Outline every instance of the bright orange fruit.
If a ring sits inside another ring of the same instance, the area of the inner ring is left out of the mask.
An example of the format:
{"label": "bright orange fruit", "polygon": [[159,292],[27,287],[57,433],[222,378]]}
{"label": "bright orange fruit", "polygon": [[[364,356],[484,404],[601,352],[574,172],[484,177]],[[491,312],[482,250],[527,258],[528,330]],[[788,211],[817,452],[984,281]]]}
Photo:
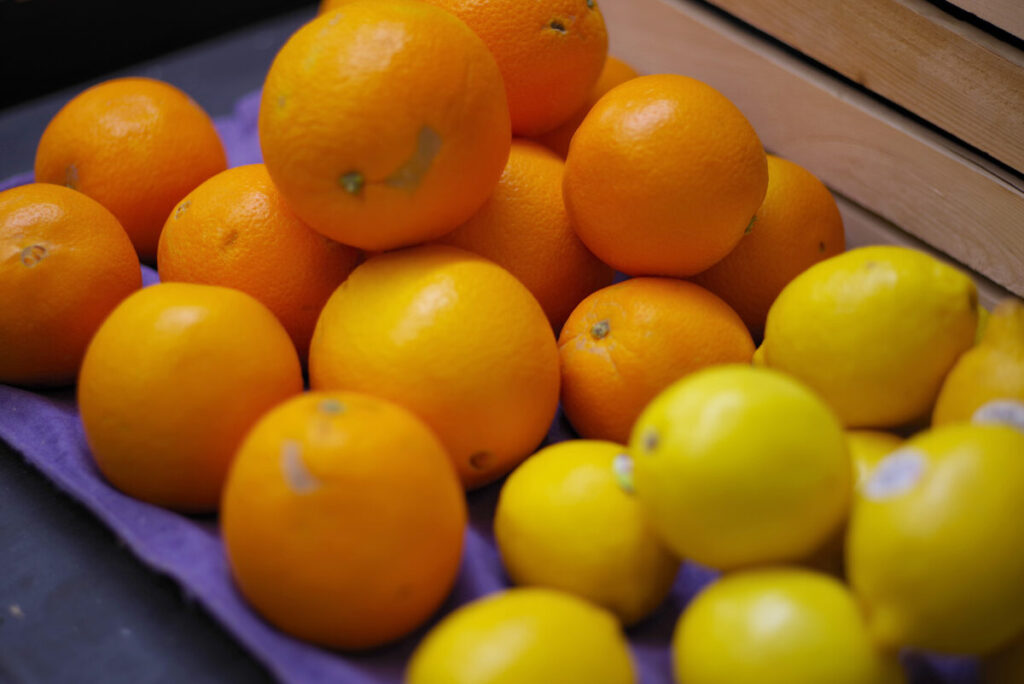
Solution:
{"label": "bright orange fruit", "polygon": [[440,237],[470,217],[489,196],[504,166],[511,140],[507,104],[498,66],[482,41],[453,15],[425,3],[411,0],[357,0],[320,16],[296,32],[278,53],[264,83],[259,120],[260,141],[267,169],[291,208],[310,227],[339,242],[370,250],[390,249]]}
{"label": "bright orange fruit", "polygon": [[446,452],[429,428],[407,411],[387,401],[359,393],[308,393],[284,402],[258,421],[241,446],[226,484],[221,515],[223,537],[233,573],[244,596],[268,621],[298,638],[335,648],[354,649],[369,648],[396,639],[423,623],[441,604],[455,580],[459,566],[467,513],[463,492]]}
{"label": "bright orange fruit", "polygon": [[534,296],[509,272],[483,257],[445,245],[430,245],[381,254],[362,263],[327,301],[316,327],[310,351],[310,381],[313,389],[360,391],[394,401],[423,419],[438,435],[449,452],[465,486],[481,486],[505,474],[536,449],[546,434],[557,408],[559,382],[558,353],[552,329]]}
{"label": "bright orange fruit", "polygon": [[512,129],[517,136],[535,136],[555,128],[583,106],[604,65],[608,41],[604,20],[596,0],[534,0],[530,2],[514,0],[426,0],[455,14],[481,37],[495,56],[507,89]]}
{"label": "bright orange fruit", "polygon": [[633,275],[691,276],[711,266],[736,247],[764,197],[768,181],[766,157],[755,131],[740,111],[718,91],[695,79],[677,75],[649,75],[629,80],[612,89],[591,109],[573,137],[566,163],[564,186],[566,205],[579,236],[595,255],[618,270]]}
{"label": "bright orange fruit", "polygon": [[583,300],[570,316],[559,337],[562,375],[562,408],[573,426],[582,437],[627,443],[634,422],[649,402],[661,391],[680,378],[703,367],[724,363],[750,361],[754,351],[753,340],[739,316],[720,298],[693,283],[673,279],[648,277],[627,280],[598,291]]}
{"label": "bright orange fruit", "polygon": [[836,202],[824,184],[808,171],[796,163],[768,154],[768,186],[766,195],[748,232],[727,256],[707,270],[693,277],[693,281],[719,295],[736,310],[755,336],[762,336],[768,310],[785,285],[813,264],[840,253],[845,249],[845,236],[842,220]]}
{"label": "bright orange fruit", "polygon": [[130,496],[151,503],[188,512],[216,511],[230,462],[247,430],[266,410],[302,390],[303,382],[297,354],[285,330],[267,308],[248,295],[225,287],[180,283],[164,283],[142,289],[124,300],[105,320],[89,344],[79,375],[78,402],[86,438],[100,471],[116,487]]}
{"label": "bright orange fruit", "polygon": [[105,317],[123,299],[141,286],[140,265],[130,241],[115,217],[99,203],[80,193],[53,184],[29,184],[0,192],[0,368],[0,382],[31,385],[73,384],[88,342]]}
{"label": "bright orange fruit", "polygon": [[301,358],[306,358],[312,333],[321,308],[333,291],[356,265],[360,253],[355,249],[327,239],[310,229],[288,208],[261,163],[230,169],[212,177],[182,199],[167,220],[159,241],[158,262],[160,277],[164,282],[177,281],[219,285],[236,288],[251,295],[268,307],[282,323],[294,342]]}
{"label": "bright orange fruit", "polygon": [[592,88],[586,103],[565,121],[553,130],[533,138],[559,155],[564,159],[567,155],[570,143],[573,135],[589,111],[603,95],[616,86],[638,76],[636,70],[625,62],[613,56],[609,55],[606,60],[598,80]]}
{"label": "bright orange fruit", "polygon": [[115,215],[131,239],[141,259],[149,263],[155,259],[159,233],[170,211],[180,199],[207,178],[225,169],[227,165],[224,149],[210,117],[182,91],[167,83],[149,78],[120,78],[101,83],[82,92],[67,103],[48,124],[39,142],[35,160],[36,181],[60,184],[78,190],[98,201]]}
{"label": "bright orange fruit", "polygon": [[583,298],[595,290],[611,284],[615,272],[590,253],[573,231],[563,202],[562,187],[564,163],[548,150],[536,144],[525,141],[514,141],[505,170],[493,194],[476,215],[440,241],[483,255],[501,265],[518,278],[539,301],[555,331],[559,330],[570,313]]}

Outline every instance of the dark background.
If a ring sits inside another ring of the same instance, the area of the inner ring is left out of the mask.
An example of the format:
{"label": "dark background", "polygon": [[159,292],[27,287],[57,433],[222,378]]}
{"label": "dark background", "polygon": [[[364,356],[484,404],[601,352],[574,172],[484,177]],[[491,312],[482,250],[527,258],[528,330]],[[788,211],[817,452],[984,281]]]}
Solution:
{"label": "dark background", "polygon": [[141,0],[0,0],[0,109],[8,107],[96,77],[289,11],[316,4],[316,0],[164,0],[160,2]]}

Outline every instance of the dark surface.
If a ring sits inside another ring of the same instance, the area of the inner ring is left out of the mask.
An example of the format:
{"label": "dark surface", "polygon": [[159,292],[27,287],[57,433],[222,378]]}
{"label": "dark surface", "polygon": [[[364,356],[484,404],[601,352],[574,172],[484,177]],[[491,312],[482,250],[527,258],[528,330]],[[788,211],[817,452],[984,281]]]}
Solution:
{"label": "dark surface", "polygon": [[[140,565],[96,519],[60,492],[7,447],[0,442],[0,682],[133,683],[269,682],[269,676],[171,582]],[[259,87],[276,50],[298,26],[313,16],[313,7],[309,7],[113,75],[144,75],[164,79],[184,89],[213,116],[227,114],[239,97]],[[85,84],[0,112],[0,179],[31,169],[35,146],[48,119]]]}
{"label": "dark surface", "polygon": [[0,0],[0,108],[57,90],[220,34],[306,5],[312,7],[315,0],[178,0],[163,3],[129,2],[123,0]]}

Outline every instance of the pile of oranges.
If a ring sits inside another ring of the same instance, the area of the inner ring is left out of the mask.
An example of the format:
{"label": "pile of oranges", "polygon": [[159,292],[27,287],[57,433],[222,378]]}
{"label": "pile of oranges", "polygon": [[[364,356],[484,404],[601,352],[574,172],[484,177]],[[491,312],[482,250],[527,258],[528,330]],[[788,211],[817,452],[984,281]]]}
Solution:
{"label": "pile of oranges", "polygon": [[[72,99],[50,122],[37,148],[36,182],[0,194],[0,381],[35,388],[77,383],[79,407],[90,449],[103,476],[129,496],[185,513],[220,512],[224,540],[238,588],[261,616],[291,635],[336,649],[366,649],[398,639],[434,616],[456,579],[467,517],[464,492],[511,476],[498,512],[498,542],[513,581],[571,591],[581,583],[544,570],[543,557],[583,579],[595,563],[619,555],[613,580],[596,572],[584,607],[563,596],[523,595],[525,622],[535,634],[593,633],[603,658],[617,658],[618,627],[649,615],[669,589],[679,561],[623,491],[633,488],[632,465],[618,456],[631,438],[652,453],[659,433],[633,430],[648,405],[679,379],[719,364],[751,364],[777,295],[799,274],[844,250],[843,226],[835,201],[822,183],[795,163],[766,154],[752,126],[735,106],[709,85],[681,75],[640,75],[607,53],[607,32],[596,1],[325,0],[318,17],[297,31],[278,53],[263,87],[258,127],[264,163],[230,169],[210,118],[181,91],[152,79],[120,79],[99,84]],[[601,667],[567,664],[565,648],[550,655],[558,672],[484,662],[492,622],[521,608],[494,603],[482,609],[472,638],[431,637],[430,649],[462,653],[465,673],[444,670],[456,657],[416,658],[409,681],[633,681],[627,658]],[[559,525],[583,529],[595,519],[607,527],[567,559],[563,549],[531,547],[529,539]],[[575,455],[530,457],[543,441],[559,405],[582,438]],[[540,496],[526,478],[568,477],[567,472],[591,473]],[[847,498],[832,501],[818,540],[842,520]],[[162,282],[140,290],[140,262],[156,265]],[[605,489],[598,502],[580,494],[584,481]],[[528,622],[549,609],[566,623]],[[814,400],[792,389],[797,414]],[[783,352],[768,344],[764,353],[781,368]],[[827,436],[841,446],[841,426]]]}

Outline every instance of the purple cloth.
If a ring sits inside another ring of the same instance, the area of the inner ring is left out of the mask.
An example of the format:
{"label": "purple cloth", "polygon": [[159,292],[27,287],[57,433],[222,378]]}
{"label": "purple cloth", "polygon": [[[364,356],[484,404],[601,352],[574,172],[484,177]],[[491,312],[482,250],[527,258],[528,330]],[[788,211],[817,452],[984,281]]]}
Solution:
{"label": "purple cloth", "polygon": [[[427,625],[394,645],[357,655],[336,653],[290,638],[270,626],[248,608],[232,584],[216,524],[209,519],[183,516],[131,499],[111,487],[97,471],[86,446],[72,390],[38,393],[0,385],[0,438],[69,495],[89,509],[124,541],[138,558],[155,571],[170,576],[281,681],[298,683],[341,682],[348,684],[400,683],[405,663],[423,634],[442,616],[463,603],[508,586],[491,531],[500,482],[467,495],[470,514],[461,569],[454,590],[437,616]],[[651,617],[627,631],[642,684],[671,684],[671,662],[668,648],[675,622],[687,601],[715,574],[694,564],[684,564],[669,598]],[[232,166],[262,161],[255,127],[260,95],[254,92],[239,100],[233,114],[215,121]],[[910,653],[904,659],[914,684],[975,684],[978,680],[975,664],[965,660],[932,658]],[[560,413],[551,426],[546,444],[575,436]],[[0,190],[33,180],[30,172],[0,182]],[[143,278],[146,286],[157,281],[155,272],[143,266]]]}

